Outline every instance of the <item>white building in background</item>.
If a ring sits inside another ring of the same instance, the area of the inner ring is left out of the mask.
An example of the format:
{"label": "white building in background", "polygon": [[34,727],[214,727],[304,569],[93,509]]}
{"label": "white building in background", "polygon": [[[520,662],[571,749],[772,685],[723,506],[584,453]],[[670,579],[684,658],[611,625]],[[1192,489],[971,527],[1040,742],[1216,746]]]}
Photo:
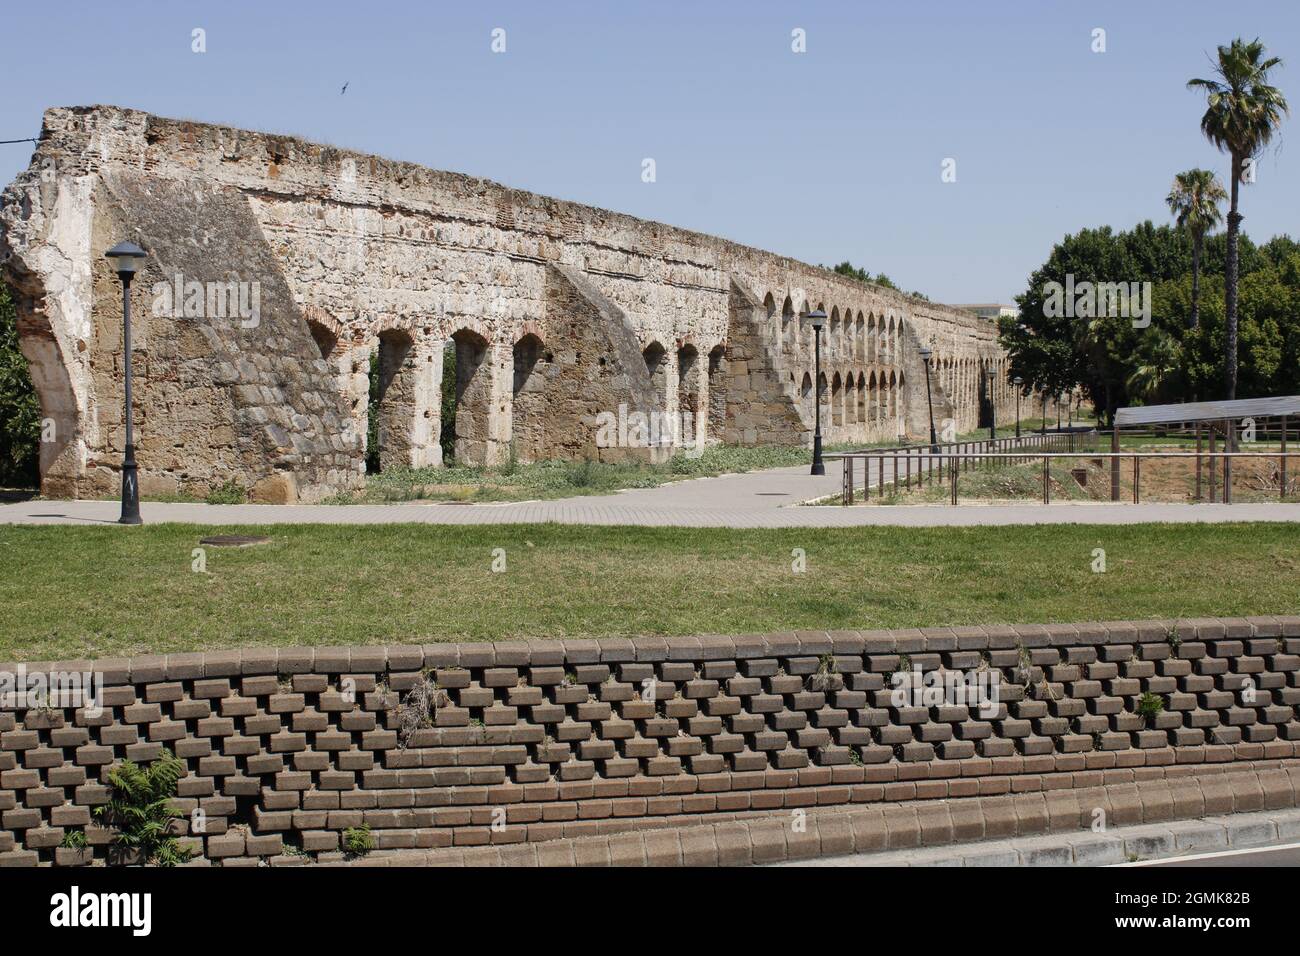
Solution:
{"label": "white building in background", "polygon": [[951,307],[970,312],[985,320],[992,322],[1003,316],[1014,316],[1018,314],[1018,308],[1012,305],[993,303],[985,303],[981,304],[956,304]]}

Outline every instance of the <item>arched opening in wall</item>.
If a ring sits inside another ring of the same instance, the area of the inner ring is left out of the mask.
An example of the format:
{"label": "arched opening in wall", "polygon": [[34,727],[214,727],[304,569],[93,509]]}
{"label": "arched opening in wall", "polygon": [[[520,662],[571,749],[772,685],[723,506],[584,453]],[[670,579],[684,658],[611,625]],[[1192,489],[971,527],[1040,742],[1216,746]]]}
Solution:
{"label": "arched opening in wall", "polygon": [[858,423],[866,423],[868,419],[867,416],[867,404],[866,381],[864,374],[859,372],[857,377],[856,398],[856,419]]}
{"label": "arched opening in wall", "polygon": [[895,434],[896,428],[895,424],[898,412],[897,385],[897,376],[892,370],[889,374],[887,421],[891,430],[890,433],[891,438]]}
{"label": "arched opening in wall", "polygon": [[[34,489],[40,485],[41,424],[41,409],[27,360],[19,346],[16,311],[9,289],[0,283],[0,488]],[[66,437],[58,435],[63,422],[55,420],[55,437],[61,437],[65,444],[71,437],[72,429]],[[76,404],[69,404],[70,411]]]}
{"label": "arched opening in wall", "polygon": [[843,425],[843,405],[842,382],[840,373],[836,372],[833,376],[832,381],[831,405],[832,425]]}
{"label": "arched opening in wall", "polygon": [[838,346],[841,333],[841,324],[840,311],[838,307],[833,307],[831,312],[828,330],[823,342],[825,349],[825,355],[829,356],[835,353]]}
{"label": "arched opening in wall", "polygon": [[783,345],[783,331],[780,323],[776,318],[776,305],[772,293],[768,292],[765,296],[763,302],[765,321],[765,330],[769,330],[771,337],[775,352],[779,354]]}
{"label": "arched opening in wall", "polygon": [[648,345],[643,351],[643,359],[654,389],[657,405],[657,410],[661,412],[666,408],[667,384],[666,351],[662,345],[656,341]]}
{"label": "arched opening in wall", "polygon": [[825,425],[830,423],[830,396],[827,377],[824,372],[818,376],[817,385],[817,399],[819,403],[821,422]]}
{"label": "arched opening in wall", "polygon": [[727,362],[725,345],[719,344],[710,351],[708,358],[708,387],[709,403],[707,429],[707,435],[718,440],[723,440],[725,432],[727,397]]}
{"label": "arched opening in wall", "polygon": [[528,333],[513,346],[512,429],[510,453],[515,460],[526,463],[538,461],[545,457],[544,421],[545,403],[545,366],[543,342],[536,334]]}
{"label": "arched opening in wall", "polygon": [[808,421],[812,420],[814,414],[813,399],[813,385],[810,373],[805,372],[802,379],[800,391],[800,397],[802,406],[805,416]]}
{"label": "arched opening in wall", "polygon": [[975,368],[977,375],[976,385],[978,396],[979,419],[977,427],[986,429],[993,421],[993,412],[994,400],[992,388],[988,373],[991,368],[991,364],[979,363]]}
{"label": "arched opening in wall", "polygon": [[798,351],[798,324],[795,320],[795,312],[791,298],[787,294],[782,307],[782,339],[786,351],[792,354]]}
{"label": "arched opening in wall", "polygon": [[322,359],[328,361],[331,357],[337,344],[337,335],[320,322],[309,319],[308,323],[309,331]]}
{"label": "arched opening in wall", "polygon": [[863,312],[859,311],[857,315],[855,326],[855,344],[854,357],[859,362],[865,361],[866,337],[866,326]]}
{"label": "arched opening in wall", "polygon": [[487,358],[487,342],[480,334],[468,329],[455,331],[444,348],[441,399],[440,442],[442,447],[444,464],[477,466],[486,464],[491,390],[489,370],[485,366]]}
{"label": "arched opening in wall", "polygon": [[415,412],[413,339],[407,331],[390,329],[380,334],[377,348],[370,355],[366,473],[377,473],[395,466],[409,465]]}
{"label": "arched opening in wall", "polygon": [[897,430],[901,435],[906,432],[906,409],[905,405],[907,394],[905,377],[904,373],[899,371],[895,390],[896,418],[898,419]]}
{"label": "arched opening in wall", "polygon": [[889,316],[885,338],[885,361],[890,364],[894,364],[895,360],[895,325],[894,316]]}
{"label": "arched opening in wall", "polygon": [[879,405],[880,398],[878,385],[875,373],[873,369],[868,379],[868,423],[872,426],[877,425],[881,417]]}
{"label": "arched opening in wall", "polygon": [[701,373],[698,351],[694,345],[687,344],[679,348],[677,354],[677,377],[678,427],[680,432],[676,439],[682,444],[693,443],[698,432],[701,377]]}

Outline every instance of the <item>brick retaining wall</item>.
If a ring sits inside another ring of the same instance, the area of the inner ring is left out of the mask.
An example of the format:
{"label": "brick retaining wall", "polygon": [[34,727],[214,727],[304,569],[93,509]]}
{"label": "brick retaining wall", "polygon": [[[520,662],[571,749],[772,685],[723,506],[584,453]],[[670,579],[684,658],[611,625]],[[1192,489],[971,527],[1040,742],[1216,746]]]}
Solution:
{"label": "brick retaining wall", "polygon": [[[285,846],[333,859],[343,830],[367,824],[379,850],[538,842],[777,809],[981,796],[1100,785],[1114,772],[1163,777],[1183,765],[1272,762],[1300,757],[1300,617],[1278,617],[707,637],[272,649],[27,665],[27,670],[98,671],[106,684],[101,715],[78,709],[0,707],[0,864],[81,863],[104,858],[112,834],[92,823],[91,808],[107,801],[106,772],[119,760],[148,761],[167,745],[188,764],[177,803],[187,814],[202,809],[205,831],[184,837],[210,862],[286,861]],[[972,706],[894,706],[890,677],[909,668],[996,674],[1000,704],[989,718]],[[1151,719],[1134,713],[1143,693],[1159,695],[1166,709]],[[87,850],[60,847],[70,829],[86,831]]]}

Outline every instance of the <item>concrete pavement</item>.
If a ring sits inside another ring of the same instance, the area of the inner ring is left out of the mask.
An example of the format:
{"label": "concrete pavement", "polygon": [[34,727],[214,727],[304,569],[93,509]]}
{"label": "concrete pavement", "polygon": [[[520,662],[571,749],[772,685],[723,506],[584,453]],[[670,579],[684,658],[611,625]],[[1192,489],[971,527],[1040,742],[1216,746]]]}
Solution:
{"label": "concrete pavement", "polygon": [[[206,525],[419,523],[447,525],[542,523],[684,527],[783,528],[886,526],[962,526],[1050,524],[1126,524],[1152,522],[1300,521],[1300,504],[1183,504],[1073,503],[997,505],[801,506],[808,501],[840,493],[843,467],[839,461],[829,461],[825,476],[811,477],[804,466],[679,481],[652,488],[630,489],[611,494],[540,501],[472,504],[424,501],[355,505],[220,505],[144,502],[141,512],[146,523],[180,522]],[[116,501],[31,500],[0,505],[0,524],[115,524],[120,508]],[[879,484],[874,461],[870,483]]]}

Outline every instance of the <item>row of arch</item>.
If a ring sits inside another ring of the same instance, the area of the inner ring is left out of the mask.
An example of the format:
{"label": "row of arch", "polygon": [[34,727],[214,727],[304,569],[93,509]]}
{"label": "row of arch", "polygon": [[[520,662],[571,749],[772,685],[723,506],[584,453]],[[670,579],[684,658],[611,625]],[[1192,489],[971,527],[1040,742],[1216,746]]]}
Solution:
{"label": "row of arch", "polygon": [[[975,409],[979,412],[974,421],[963,423],[969,425],[982,424],[986,419],[989,407],[1001,408],[1014,399],[1014,387],[1008,379],[1006,360],[1002,357],[958,356],[947,355],[937,351],[931,360],[931,381],[942,389],[956,411]],[[988,378],[990,368],[994,373],[991,387]]]}
{"label": "row of arch", "polygon": [[[537,328],[527,330],[512,344],[509,425],[494,425],[494,417],[505,413],[504,388],[494,388],[490,341],[481,331],[463,326],[441,340],[419,338],[411,328],[393,328],[382,331],[371,348],[341,352],[337,331],[314,319],[308,324],[322,358],[344,381],[368,378],[369,394],[362,394],[356,384],[348,395],[354,420],[365,429],[368,470],[378,471],[394,465],[417,467],[450,462],[479,465],[501,461],[504,444],[520,463],[562,456],[553,433],[558,432],[556,395],[547,391],[557,372],[556,359]],[[727,357],[725,344],[719,342],[703,357],[694,342],[683,342],[672,354],[657,340],[644,347],[642,356],[655,393],[656,409],[638,409],[691,417],[677,419],[687,430],[677,441],[687,444],[723,435],[726,411]]]}
{"label": "row of arch", "polygon": [[[900,345],[903,340],[904,319],[891,312],[880,312],[832,306],[821,336],[823,358],[832,362],[842,359],[864,364],[896,364],[901,356]],[[815,334],[806,321],[806,315],[815,307],[806,301],[801,309],[796,312],[792,297],[787,293],[780,307],[780,320],[776,321],[777,307],[773,294],[769,291],[764,299],[765,314],[773,331],[775,351],[788,357],[812,355]],[[815,308],[825,311],[825,304],[818,302]]]}
{"label": "row of arch", "polygon": [[[848,371],[842,375],[839,371],[833,372],[828,386],[826,373],[822,373],[819,379],[817,392],[823,405],[823,425],[835,426],[865,424],[870,427],[896,422],[902,411],[900,395],[906,383],[903,374],[891,370],[878,376],[873,369],[870,373]],[[805,371],[800,387],[800,397],[806,416],[811,420],[814,414],[812,376]]]}
{"label": "row of arch", "polygon": [[696,345],[690,342],[681,343],[675,351],[675,362],[670,363],[668,350],[656,339],[643,348],[642,357],[654,389],[657,408],[663,412],[692,417],[679,419],[683,428],[690,430],[680,437],[687,443],[702,442],[712,438],[722,438],[725,430],[727,367],[726,346],[720,342],[710,350],[704,363]]}

